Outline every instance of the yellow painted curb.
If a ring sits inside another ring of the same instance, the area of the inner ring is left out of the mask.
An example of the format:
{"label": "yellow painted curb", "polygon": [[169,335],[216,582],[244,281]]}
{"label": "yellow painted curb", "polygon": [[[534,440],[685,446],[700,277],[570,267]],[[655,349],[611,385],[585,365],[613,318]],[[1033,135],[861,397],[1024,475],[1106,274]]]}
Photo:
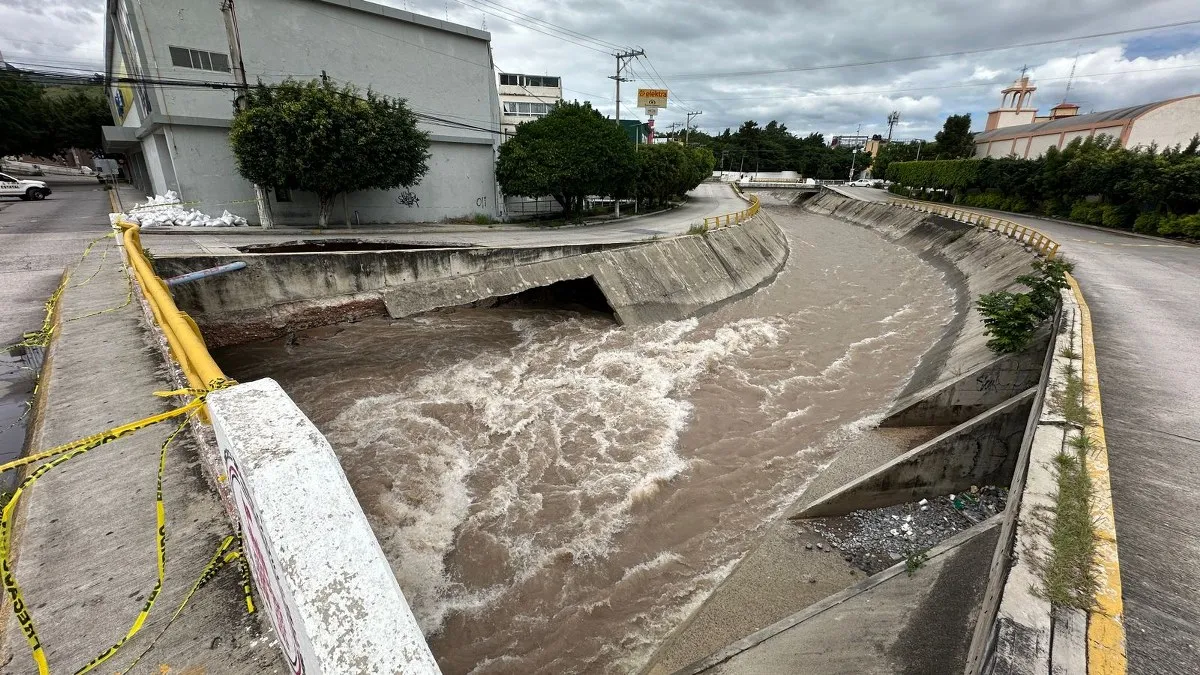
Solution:
{"label": "yellow painted curb", "polygon": [[1088,467],[1094,491],[1092,514],[1097,536],[1095,563],[1099,571],[1096,605],[1089,613],[1087,662],[1089,675],[1124,675],[1127,670],[1122,592],[1114,514],[1111,493],[1108,458],[1101,407],[1101,401],[1090,311],[1076,280],[1068,274],[1067,278],[1080,309],[1082,332],[1082,368],[1085,404],[1091,414],[1094,424],[1087,430],[1093,442],[1093,449],[1089,458]]}

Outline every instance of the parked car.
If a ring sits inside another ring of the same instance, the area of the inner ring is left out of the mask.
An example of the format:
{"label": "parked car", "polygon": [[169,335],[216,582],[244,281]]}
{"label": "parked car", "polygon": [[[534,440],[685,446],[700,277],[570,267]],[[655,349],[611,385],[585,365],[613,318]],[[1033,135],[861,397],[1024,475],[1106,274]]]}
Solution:
{"label": "parked car", "polygon": [[866,179],[859,179],[854,181],[847,183],[848,186],[857,187],[873,187],[873,181]]}
{"label": "parked car", "polygon": [[20,180],[6,174],[0,174],[0,196],[9,197],[19,197],[24,200],[41,200],[52,193],[46,182],[33,180]]}

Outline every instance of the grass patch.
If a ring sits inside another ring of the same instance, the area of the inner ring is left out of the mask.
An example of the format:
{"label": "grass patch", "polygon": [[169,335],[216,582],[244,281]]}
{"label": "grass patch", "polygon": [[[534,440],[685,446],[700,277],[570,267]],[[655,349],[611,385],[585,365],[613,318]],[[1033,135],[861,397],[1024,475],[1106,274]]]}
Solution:
{"label": "grass patch", "polygon": [[918,551],[910,554],[905,561],[905,565],[907,576],[911,578],[928,560],[928,554],[924,551]]}
{"label": "grass patch", "polygon": [[692,225],[687,232],[688,235],[705,235],[709,230],[708,226],[703,224],[699,224],[695,225]]}
{"label": "grass patch", "polygon": [[1067,346],[1060,350],[1059,354],[1061,357],[1074,360],[1080,358],[1080,354],[1073,350],[1073,347]]}
{"label": "grass patch", "polygon": [[1058,493],[1053,511],[1053,528],[1050,539],[1051,553],[1043,571],[1043,579],[1047,597],[1054,605],[1075,607],[1086,610],[1091,608],[1098,586],[1094,568],[1095,536],[1091,514],[1092,500],[1092,485],[1087,467],[1090,439],[1082,433],[1077,437],[1070,439],[1066,448],[1055,457]]}
{"label": "grass patch", "polygon": [[1062,390],[1058,392],[1055,401],[1064,418],[1069,422],[1082,428],[1092,425],[1093,421],[1089,411],[1084,403],[1085,386],[1077,371],[1072,367],[1068,366],[1065,370],[1066,380],[1065,385]]}
{"label": "grass patch", "polygon": [[492,218],[488,214],[484,213],[476,213],[473,217],[474,224],[481,225],[487,225],[492,224]]}

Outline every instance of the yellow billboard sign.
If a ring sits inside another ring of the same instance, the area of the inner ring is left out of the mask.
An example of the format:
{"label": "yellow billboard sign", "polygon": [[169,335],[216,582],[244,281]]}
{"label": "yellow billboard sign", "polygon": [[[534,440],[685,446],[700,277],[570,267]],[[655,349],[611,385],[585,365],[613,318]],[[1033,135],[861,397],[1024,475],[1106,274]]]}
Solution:
{"label": "yellow billboard sign", "polygon": [[667,108],[668,96],[668,90],[664,89],[646,89],[638,88],[637,107],[648,108],[656,108],[663,109]]}

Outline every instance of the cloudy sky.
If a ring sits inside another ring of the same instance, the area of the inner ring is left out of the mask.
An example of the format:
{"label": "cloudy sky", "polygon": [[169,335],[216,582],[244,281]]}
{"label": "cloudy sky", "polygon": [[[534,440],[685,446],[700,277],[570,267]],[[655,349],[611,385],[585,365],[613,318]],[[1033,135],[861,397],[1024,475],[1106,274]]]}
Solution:
{"label": "cloudy sky", "polygon": [[[1062,100],[1073,64],[1076,72],[1068,99],[1091,112],[1200,92],[1200,5],[1194,0],[1067,0],[1059,3],[1042,0],[856,0],[743,0],[735,3],[704,0],[382,0],[385,4],[491,31],[495,65],[503,71],[562,76],[567,98],[588,100],[608,114],[613,109],[613,46],[642,47],[649,58],[634,61],[628,90],[665,81],[673,95],[669,109],[659,114],[660,130],[683,120],[684,109],[703,110],[694,123],[712,133],[749,119],[783,121],[793,132],[853,133],[860,124],[864,134],[885,133],[888,112],[900,111],[896,138],[931,138],[948,114],[971,113],[976,130],[1000,100],[999,92],[1026,66],[1039,89],[1034,100],[1044,111]],[[100,66],[103,58],[102,0],[0,0],[0,50],[8,61]],[[1190,25],[1084,39],[1070,38],[1191,21]]]}

